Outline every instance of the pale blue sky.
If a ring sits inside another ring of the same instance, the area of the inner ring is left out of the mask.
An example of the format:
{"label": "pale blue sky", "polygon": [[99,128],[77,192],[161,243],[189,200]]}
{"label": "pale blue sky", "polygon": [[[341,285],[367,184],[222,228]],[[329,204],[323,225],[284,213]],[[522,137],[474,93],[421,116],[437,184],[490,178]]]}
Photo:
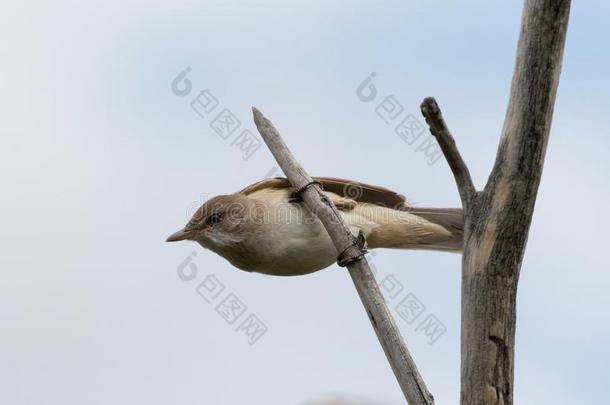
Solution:
{"label": "pale blue sky", "polygon": [[[349,395],[383,404],[402,404],[402,396],[346,272],[335,266],[313,275],[288,279],[245,273],[191,243],[165,244],[165,237],[182,225],[202,198],[234,191],[265,176],[276,164],[264,146],[247,160],[189,108],[190,97],[174,96],[169,84],[188,65],[194,91],[208,89],[251,130],[250,106],[256,105],[275,123],[299,160],[313,174],[345,177],[388,186],[423,206],[458,206],[458,196],[449,170],[443,159],[430,166],[422,152],[404,142],[374,113],[381,96],[394,95],[407,113],[419,117],[419,104],[426,95],[436,96],[478,186],[483,186],[493,162],[507,101],[522,2],[479,1],[297,2],[268,0],[255,2],[121,1],[3,3],[0,12],[0,176],[2,186],[0,279],[0,402],[8,404],[129,404],[298,405],[331,395]],[[610,198],[610,132],[605,121],[610,103],[608,2],[578,0],[573,4],[561,80],[547,158],[519,287],[515,390],[516,404],[610,403],[608,230],[607,202]],[[460,255],[409,251],[378,251],[373,259],[381,279],[391,273],[441,321],[448,330],[431,346],[422,332],[397,317],[400,328],[438,404],[457,403],[459,397]],[[254,345],[227,323],[194,290],[207,274],[213,274],[269,327],[267,333]],[[373,71],[379,99],[367,104],[356,98],[356,86]],[[198,279],[188,283],[177,277],[177,266],[195,250]]]}

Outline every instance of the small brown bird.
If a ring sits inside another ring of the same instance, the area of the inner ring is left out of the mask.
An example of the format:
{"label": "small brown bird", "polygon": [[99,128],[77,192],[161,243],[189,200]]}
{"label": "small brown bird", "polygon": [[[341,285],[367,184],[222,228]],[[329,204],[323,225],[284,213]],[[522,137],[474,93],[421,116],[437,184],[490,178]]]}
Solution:
{"label": "small brown bird", "polygon": [[[255,183],[236,193],[212,198],[201,206],[184,228],[168,237],[166,241],[192,240],[222,256],[239,269],[273,275],[287,276],[308,274],[327,267],[335,262],[337,255],[334,245],[320,221],[308,209],[285,178],[274,178]],[[362,232],[365,237],[369,248],[390,248],[423,249],[458,252],[462,250],[463,220],[461,209],[422,208],[409,206],[403,196],[385,188],[337,178],[315,177],[328,197],[336,206],[351,231],[355,236]]]}

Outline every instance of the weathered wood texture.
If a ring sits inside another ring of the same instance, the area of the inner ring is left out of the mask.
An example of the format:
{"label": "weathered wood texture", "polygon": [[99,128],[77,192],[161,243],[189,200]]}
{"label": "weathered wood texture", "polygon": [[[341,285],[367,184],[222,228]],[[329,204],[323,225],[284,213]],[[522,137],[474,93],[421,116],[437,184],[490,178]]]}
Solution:
{"label": "weathered wood texture", "polygon": [[[429,405],[434,403],[433,398],[425,385],[394,321],[365,258],[362,256],[347,267],[374,329],[403,392],[409,404],[416,405],[422,404]],[[354,238],[331,201],[325,196],[317,185],[313,184],[311,178],[295,159],[270,121],[263,116],[257,109],[253,108],[254,120],[259,131],[276,160],[294,188],[302,191],[301,196],[309,209],[317,215],[332,239],[338,254],[354,246]]]}
{"label": "weathered wood texture", "polygon": [[462,268],[461,373],[461,405],[496,404],[508,405],[513,403],[513,381],[517,283],[543,166],[560,72],[570,7],[570,0],[526,0],[524,9],[509,103],[495,164],[483,191],[473,193],[469,174],[433,99],[425,99],[421,109],[447,159],[456,179],[464,207],[465,225]]}
{"label": "weathered wood texture", "polygon": [[420,107],[423,115],[430,128],[431,133],[436,139],[451,169],[455,179],[463,206],[465,207],[469,205],[471,200],[475,195],[476,191],[468,169],[456,146],[455,141],[446,124],[439,108],[434,98],[428,96],[422,103]]}

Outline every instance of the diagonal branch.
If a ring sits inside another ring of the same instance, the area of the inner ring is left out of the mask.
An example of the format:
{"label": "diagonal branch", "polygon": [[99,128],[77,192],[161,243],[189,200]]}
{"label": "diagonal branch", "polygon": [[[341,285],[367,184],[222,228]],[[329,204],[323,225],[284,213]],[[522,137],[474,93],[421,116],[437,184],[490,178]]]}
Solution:
{"label": "diagonal branch", "polygon": [[423,100],[420,107],[423,115],[430,128],[430,131],[436,139],[453,173],[461,199],[463,207],[466,211],[472,198],[476,192],[467,166],[461,156],[454,140],[443,118],[439,107],[436,101],[433,97],[428,97]]}
{"label": "diagonal branch", "polygon": [[414,405],[433,405],[434,401],[418,371],[381,293],[364,255],[364,250],[356,241],[333,204],[294,158],[272,123],[262,115],[262,113],[253,107],[254,121],[265,142],[295,190],[299,192],[307,207],[316,214],[331,238],[342,261],[346,261],[349,272],[374,329],[408,403]]}

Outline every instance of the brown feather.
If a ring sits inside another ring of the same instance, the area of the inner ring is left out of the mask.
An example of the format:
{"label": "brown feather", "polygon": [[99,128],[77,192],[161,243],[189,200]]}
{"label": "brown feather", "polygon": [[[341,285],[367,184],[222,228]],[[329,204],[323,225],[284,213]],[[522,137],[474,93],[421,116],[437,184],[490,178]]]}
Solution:
{"label": "brown feather", "polygon": [[276,178],[264,179],[264,180],[254,183],[239,191],[240,194],[249,195],[257,191],[268,188],[284,188],[291,187],[289,181],[285,178],[278,177]]}
{"label": "brown feather", "polygon": [[[440,226],[450,234],[438,240],[434,233],[427,235],[422,234],[423,239],[413,243],[400,242],[401,247],[446,250],[461,250],[463,241],[463,230],[464,230],[462,209],[456,208],[436,208],[416,207],[408,205],[405,197],[389,189],[382,187],[345,179],[328,177],[313,177],[314,180],[320,183],[325,191],[338,195],[332,198],[333,202],[339,210],[348,211],[354,208],[352,201],[372,204],[409,213],[421,217],[432,224]],[[286,178],[279,177],[258,182],[243,189],[241,193],[247,195],[266,188],[287,188],[292,187]],[[394,233],[405,231],[399,228],[388,226],[378,228],[375,234],[370,235],[372,244],[379,242],[379,246],[390,247],[385,240],[401,241]]]}
{"label": "brown feather", "polygon": [[[405,197],[393,191],[386,188],[350,180],[328,177],[313,177],[313,180],[319,182],[325,191],[331,192],[343,197],[349,199],[359,202],[368,203],[395,209],[403,209],[407,207]],[[243,194],[248,195],[265,188],[283,188],[292,187],[286,178],[277,177],[279,178],[266,179],[253,184],[240,191]]]}
{"label": "brown feather", "polygon": [[410,207],[406,210],[412,214],[423,218],[431,222],[442,226],[449,231],[455,234],[460,234],[464,232],[463,213],[461,208],[436,208],[414,207]]}

